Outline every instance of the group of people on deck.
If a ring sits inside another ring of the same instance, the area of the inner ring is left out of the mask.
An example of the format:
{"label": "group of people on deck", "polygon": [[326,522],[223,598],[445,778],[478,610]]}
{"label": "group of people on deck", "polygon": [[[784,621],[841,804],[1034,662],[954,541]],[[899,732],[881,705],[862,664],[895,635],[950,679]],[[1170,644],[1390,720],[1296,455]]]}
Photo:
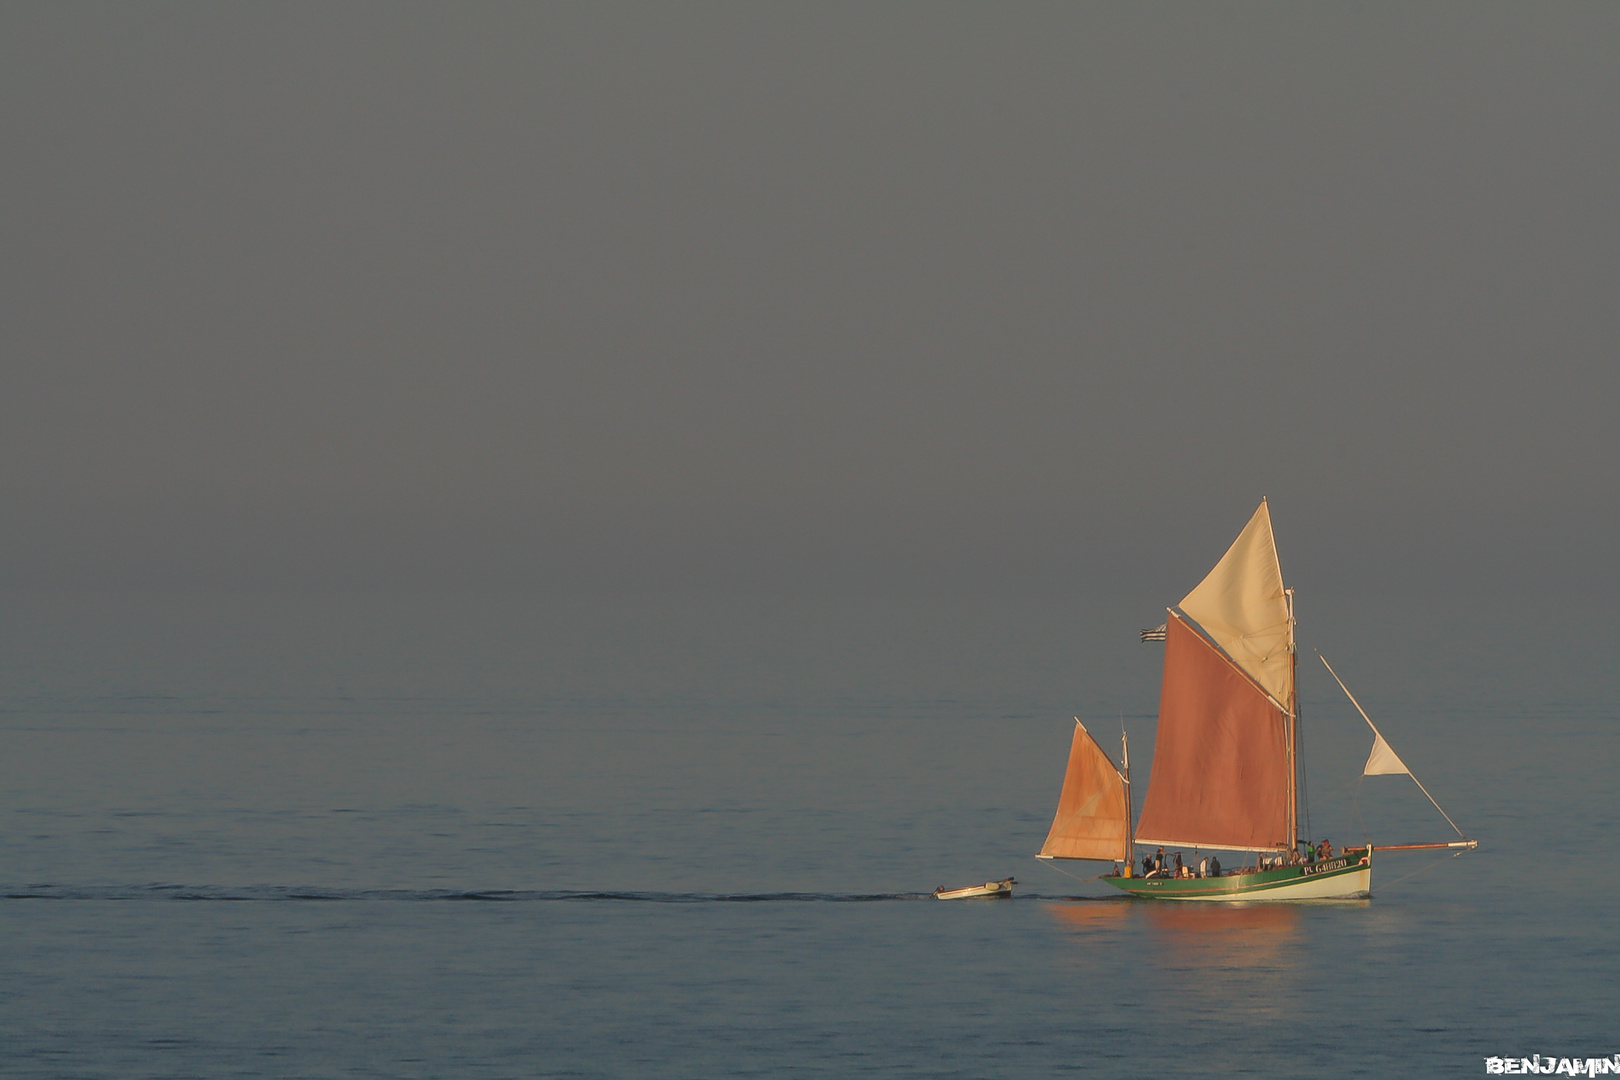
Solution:
{"label": "group of people on deck", "polygon": [[1220,876],[1221,872],[1218,856],[1207,856],[1202,858],[1196,868],[1184,863],[1181,852],[1176,852],[1168,859],[1162,846],[1155,853],[1143,857],[1142,877],[1202,878]]}
{"label": "group of people on deck", "polygon": [[[1218,877],[1222,873],[1218,856],[1202,857],[1196,867],[1186,864],[1178,850],[1168,857],[1162,845],[1155,853],[1145,855],[1142,860],[1141,877],[1201,878]],[[1306,845],[1303,857],[1298,850],[1270,855],[1256,855],[1256,865],[1242,868],[1235,872],[1242,874],[1308,862],[1326,861],[1334,858],[1334,849],[1330,840],[1325,839],[1314,846]],[[1119,876],[1119,867],[1115,865],[1113,876]]]}
{"label": "group of people on deck", "polygon": [[1267,856],[1263,855],[1258,857],[1258,870],[1274,869],[1328,860],[1334,858],[1334,850],[1330,840],[1325,839],[1313,846],[1304,840],[1299,843],[1304,849],[1303,853],[1297,848],[1292,851],[1286,851]]}

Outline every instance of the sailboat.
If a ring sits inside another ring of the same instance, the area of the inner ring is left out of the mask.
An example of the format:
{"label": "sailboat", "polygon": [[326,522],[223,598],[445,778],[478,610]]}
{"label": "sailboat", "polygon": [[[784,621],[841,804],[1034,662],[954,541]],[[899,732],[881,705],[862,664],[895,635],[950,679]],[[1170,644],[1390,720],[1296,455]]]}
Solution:
{"label": "sailboat", "polygon": [[[1168,613],[1164,626],[1142,632],[1143,640],[1164,641],[1165,655],[1158,728],[1148,789],[1140,819],[1134,826],[1127,739],[1122,731],[1122,760],[1117,766],[1077,718],[1064,783],[1052,826],[1038,858],[1115,861],[1117,870],[1102,879],[1131,896],[1181,900],[1224,901],[1370,898],[1373,852],[1476,847],[1438,806],[1460,840],[1346,848],[1338,855],[1299,836],[1297,657],[1292,592],[1283,583],[1268,506],[1264,500],[1215,568]],[[1411,774],[1330,665],[1329,671],[1373,730],[1375,739],[1365,774]],[[1158,848],[1140,874],[1133,865],[1135,849]],[[1241,865],[1221,870],[1222,851]],[[1194,851],[1197,865],[1181,863],[1181,851]],[[1174,849],[1174,867],[1164,864],[1163,850]]]}

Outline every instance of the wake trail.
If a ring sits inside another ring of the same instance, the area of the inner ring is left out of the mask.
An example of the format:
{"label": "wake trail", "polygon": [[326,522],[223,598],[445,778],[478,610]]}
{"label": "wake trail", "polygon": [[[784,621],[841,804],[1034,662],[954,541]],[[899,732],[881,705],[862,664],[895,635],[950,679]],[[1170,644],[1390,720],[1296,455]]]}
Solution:
{"label": "wake trail", "polygon": [[[0,886],[0,899],[15,901],[184,902],[259,903],[612,903],[635,904],[869,903],[935,900],[932,892],[843,893],[811,892],[715,893],[622,890],[409,889],[393,888],[336,888],[312,886],[258,885],[239,887],[152,883],[135,885],[93,885],[37,884]],[[1095,898],[1023,894],[1013,900],[1083,900]]]}

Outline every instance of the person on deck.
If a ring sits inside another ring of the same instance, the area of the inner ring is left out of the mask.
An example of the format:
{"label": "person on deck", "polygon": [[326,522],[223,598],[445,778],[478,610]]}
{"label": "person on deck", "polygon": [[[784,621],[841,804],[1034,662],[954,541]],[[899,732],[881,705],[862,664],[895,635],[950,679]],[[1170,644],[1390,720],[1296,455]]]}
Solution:
{"label": "person on deck", "polygon": [[1330,840],[1325,839],[1322,843],[1323,854],[1322,858],[1330,860],[1334,857],[1333,848]]}
{"label": "person on deck", "polygon": [[1174,860],[1175,876],[1180,877],[1185,875],[1182,874],[1183,866],[1182,854],[1179,851],[1174,854]]}
{"label": "person on deck", "polygon": [[1209,861],[1210,863],[1210,870],[1211,876],[1219,877],[1221,873],[1218,856],[1212,856]]}

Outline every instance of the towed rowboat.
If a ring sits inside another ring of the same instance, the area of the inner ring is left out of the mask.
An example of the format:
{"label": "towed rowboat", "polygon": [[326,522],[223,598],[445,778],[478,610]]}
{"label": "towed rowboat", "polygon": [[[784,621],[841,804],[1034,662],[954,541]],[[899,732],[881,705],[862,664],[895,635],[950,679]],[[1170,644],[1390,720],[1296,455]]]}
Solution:
{"label": "towed rowboat", "polygon": [[1011,877],[997,881],[992,881],[979,885],[949,890],[940,885],[934,892],[935,899],[948,900],[978,898],[1011,898],[1013,886],[1017,884],[1014,878]]}

